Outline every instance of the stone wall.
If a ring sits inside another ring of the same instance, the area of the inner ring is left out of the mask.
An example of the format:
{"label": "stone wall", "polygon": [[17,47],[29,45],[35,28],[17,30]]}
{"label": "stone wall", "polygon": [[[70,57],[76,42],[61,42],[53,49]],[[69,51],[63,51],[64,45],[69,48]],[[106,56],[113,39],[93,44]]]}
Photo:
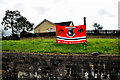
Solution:
{"label": "stone wall", "polygon": [[78,55],[63,55],[41,54],[23,53],[7,53],[3,52],[2,55],[2,72],[3,72],[2,76],[3,80],[120,80],[120,56],[96,56]]}

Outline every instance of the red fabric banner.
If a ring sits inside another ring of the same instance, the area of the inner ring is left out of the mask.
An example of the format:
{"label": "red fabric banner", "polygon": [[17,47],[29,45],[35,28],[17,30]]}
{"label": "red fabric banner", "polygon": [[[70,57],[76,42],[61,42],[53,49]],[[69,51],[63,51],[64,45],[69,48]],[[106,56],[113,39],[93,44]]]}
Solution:
{"label": "red fabric banner", "polygon": [[75,26],[64,26],[56,25],[56,30],[57,36],[56,43],[61,44],[78,44],[76,43],[86,42],[86,26],[85,25]]}

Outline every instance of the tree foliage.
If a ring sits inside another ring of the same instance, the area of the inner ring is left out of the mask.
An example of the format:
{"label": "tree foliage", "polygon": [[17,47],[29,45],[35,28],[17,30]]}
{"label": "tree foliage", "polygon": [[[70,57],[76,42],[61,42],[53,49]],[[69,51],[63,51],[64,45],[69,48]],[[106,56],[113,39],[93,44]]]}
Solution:
{"label": "tree foliage", "polygon": [[15,28],[19,31],[20,30],[24,31],[22,30],[28,31],[32,31],[33,29],[33,25],[35,24],[28,22],[30,21],[26,21],[28,20],[24,17],[22,16],[17,19],[16,20],[17,22]]}
{"label": "tree foliage", "polygon": [[12,29],[12,35],[17,34],[15,33],[21,32],[24,28],[26,31],[30,31],[33,30],[33,25],[35,24],[28,22],[30,21],[26,21],[28,20],[20,14],[20,11],[14,10],[16,11],[11,11],[7,10],[5,13],[5,17],[4,17],[2,22],[0,23],[4,26],[4,30]]}
{"label": "tree foliage", "polygon": [[101,27],[103,26],[97,23],[95,23],[93,24],[94,30],[96,33],[99,33],[100,29],[101,31],[103,27]]}

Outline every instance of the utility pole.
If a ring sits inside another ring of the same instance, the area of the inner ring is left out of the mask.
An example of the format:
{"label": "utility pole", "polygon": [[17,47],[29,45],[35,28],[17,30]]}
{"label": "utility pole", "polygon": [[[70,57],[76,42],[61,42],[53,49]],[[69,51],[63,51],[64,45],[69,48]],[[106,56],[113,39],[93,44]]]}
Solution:
{"label": "utility pole", "polygon": [[86,27],[86,17],[82,18],[84,19],[84,24]]}

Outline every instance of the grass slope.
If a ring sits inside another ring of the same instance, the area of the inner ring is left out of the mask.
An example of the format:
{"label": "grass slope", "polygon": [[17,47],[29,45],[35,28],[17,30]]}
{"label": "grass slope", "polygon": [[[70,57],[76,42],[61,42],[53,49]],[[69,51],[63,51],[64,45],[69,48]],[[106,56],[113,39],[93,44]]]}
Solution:
{"label": "grass slope", "polygon": [[87,39],[87,43],[75,44],[69,44],[71,45],[63,44],[58,44],[56,43],[56,39],[31,39],[33,40],[29,39],[27,40],[3,40],[2,43],[2,51],[15,52],[23,52],[38,53],[64,53],[69,54],[67,53],[77,54],[75,53],[85,54],[87,53],[88,54],[92,52],[99,52],[105,54],[118,54],[118,40],[116,39]]}

